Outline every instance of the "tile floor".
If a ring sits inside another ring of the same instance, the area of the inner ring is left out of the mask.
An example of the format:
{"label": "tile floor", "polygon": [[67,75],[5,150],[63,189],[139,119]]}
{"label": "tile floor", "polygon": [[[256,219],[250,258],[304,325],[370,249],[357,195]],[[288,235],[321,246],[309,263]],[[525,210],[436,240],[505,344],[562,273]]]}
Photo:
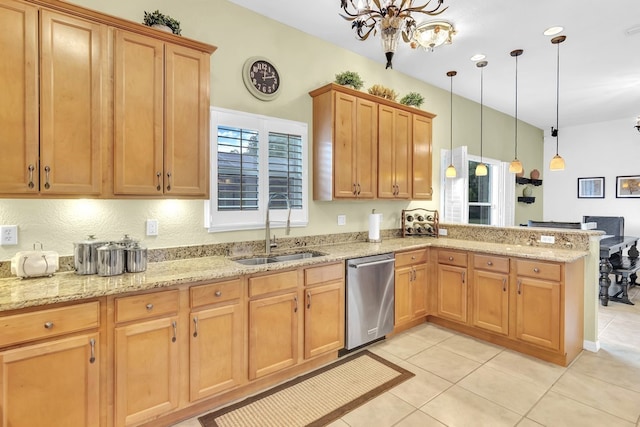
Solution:
{"label": "tile floor", "polygon": [[[612,427],[617,426],[640,427],[640,289],[636,287],[629,291],[630,298],[638,304],[634,306],[610,302],[608,307],[599,307],[599,333],[601,348],[597,353],[583,351],[569,367],[565,368],[551,364],[429,324],[421,325],[397,336],[369,347],[370,350],[415,373],[415,377],[379,396],[334,422],[329,427],[433,427],[438,426],[461,427],[477,426],[562,427]],[[196,417],[173,427],[201,427]]]}

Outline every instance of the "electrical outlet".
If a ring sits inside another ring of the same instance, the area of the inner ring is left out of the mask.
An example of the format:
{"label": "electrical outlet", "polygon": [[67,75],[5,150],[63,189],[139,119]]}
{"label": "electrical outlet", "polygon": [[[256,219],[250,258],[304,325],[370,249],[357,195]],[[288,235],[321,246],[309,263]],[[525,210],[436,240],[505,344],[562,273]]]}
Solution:
{"label": "electrical outlet", "polygon": [[158,224],[158,220],[154,219],[147,219],[146,222],[146,235],[149,236],[157,236],[158,234],[159,225]]}
{"label": "electrical outlet", "polygon": [[439,228],[438,233],[439,235],[446,236],[448,235],[448,232],[446,228]]}
{"label": "electrical outlet", "polygon": [[342,226],[346,225],[346,215],[345,215],[342,214],[337,216],[337,225]]}
{"label": "electrical outlet", "polygon": [[540,235],[540,242],[545,243],[554,244],[555,242],[555,237],[553,236]]}
{"label": "electrical outlet", "polygon": [[16,225],[2,225],[0,228],[0,246],[11,245],[18,245],[18,229]]}

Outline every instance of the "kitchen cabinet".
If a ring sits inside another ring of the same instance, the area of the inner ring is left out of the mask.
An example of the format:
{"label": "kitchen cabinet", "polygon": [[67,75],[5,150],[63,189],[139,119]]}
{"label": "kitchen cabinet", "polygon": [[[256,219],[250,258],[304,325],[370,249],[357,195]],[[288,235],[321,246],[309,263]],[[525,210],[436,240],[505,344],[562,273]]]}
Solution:
{"label": "kitchen cabinet", "polygon": [[3,172],[0,178],[0,194],[7,195],[99,196],[102,191],[104,132],[106,113],[104,93],[108,92],[107,43],[107,26],[18,1],[0,0],[0,21],[3,25],[0,43],[3,47],[3,62],[6,66],[0,67],[0,81],[5,82],[0,107],[3,124],[0,128],[0,168]]}
{"label": "kitchen cabinet", "polygon": [[467,255],[465,252],[437,249],[437,315],[441,317],[463,323],[467,323],[467,305],[468,301],[467,278]]}
{"label": "kitchen cabinet", "polygon": [[114,64],[115,71],[114,130],[114,194],[142,196],[152,195],[182,196],[204,198],[208,196],[209,65],[209,54],[187,47],[174,45],[151,37],[123,30],[115,30]]}
{"label": "kitchen cabinet", "polygon": [[178,407],[179,385],[179,349],[178,332],[184,330],[178,323],[179,299],[177,290],[115,298],[115,321],[117,325],[114,333],[115,349],[114,366],[115,374],[115,426],[122,426],[138,424],[153,417],[169,412]]}
{"label": "kitchen cabinet", "polygon": [[412,168],[413,174],[411,187],[413,200],[432,200],[433,189],[432,184],[432,118],[414,114],[412,114]]}
{"label": "kitchen cabinet", "polygon": [[0,404],[3,426],[28,426],[71,425],[96,427],[100,425],[100,367],[104,366],[99,348],[100,302],[89,302],[51,309],[45,309],[0,317],[2,332],[0,350]]}
{"label": "kitchen cabinet", "polygon": [[305,282],[304,340],[304,358],[308,359],[332,351],[336,351],[344,347],[345,319],[345,281],[344,277],[345,271],[344,262],[307,268],[304,272]]}
{"label": "kitchen cabinet", "polygon": [[429,249],[421,249],[407,252],[396,253],[395,258],[395,315],[394,332],[404,329],[402,326],[407,325],[412,326],[414,321],[419,320],[424,320],[427,314],[428,275]]}
{"label": "kitchen cabinet", "polygon": [[244,350],[244,316],[243,301],[241,294],[243,287],[240,278],[216,283],[190,287],[190,303],[191,309],[189,366],[190,370],[190,402],[237,387],[246,381]]}
{"label": "kitchen cabinet", "polygon": [[379,118],[378,125],[378,162],[379,166],[378,177],[378,198],[384,198],[410,199],[411,195],[412,171],[412,114],[406,111],[380,104],[378,114]]}
{"label": "kitchen cabinet", "polygon": [[299,344],[298,327],[302,305],[299,297],[298,280],[298,271],[286,271],[249,278],[249,336],[248,340],[249,352],[249,379],[253,380],[298,364],[298,348]]}
{"label": "kitchen cabinet", "polygon": [[[314,200],[332,200],[370,198],[430,199],[432,191],[431,178],[431,122],[435,115],[366,93],[332,83],[310,92],[313,102]],[[414,182],[417,187],[413,190]]]}
{"label": "kitchen cabinet", "polygon": [[378,107],[376,103],[350,94],[338,91],[328,91],[314,97],[314,170],[318,171],[314,183],[314,200],[349,199],[359,198],[372,199],[376,197],[377,174],[377,150],[378,142],[377,135]]}
{"label": "kitchen cabinet", "polygon": [[476,327],[504,335],[509,335],[509,298],[510,292],[509,265],[509,258],[492,255],[471,254],[473,268],[471,284],[471,301],[472,325]]}

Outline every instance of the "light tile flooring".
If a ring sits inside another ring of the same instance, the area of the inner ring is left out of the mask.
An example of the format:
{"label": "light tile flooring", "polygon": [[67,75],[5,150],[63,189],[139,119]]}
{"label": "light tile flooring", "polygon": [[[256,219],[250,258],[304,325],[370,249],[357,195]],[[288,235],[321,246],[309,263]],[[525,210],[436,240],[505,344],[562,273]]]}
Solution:
{"label": "light tile flooring", "polygon": [[[596,353],[585,351],[567,368],[551,364],[429,324],[424,324],[392,338],[369,347],[371,351],[415,373],[414,377],[347,414],[329,427],[430,427],[440,426],[461,427],[478,426],[561,427],[612,427],[617,426],[640,427],[640,288],[630,289],[630,298],[638,304],[634,306],[610,302],[608,307],[599,307],[599,334],[601,349]],[[201,427],[196,417],[173,427]]]}

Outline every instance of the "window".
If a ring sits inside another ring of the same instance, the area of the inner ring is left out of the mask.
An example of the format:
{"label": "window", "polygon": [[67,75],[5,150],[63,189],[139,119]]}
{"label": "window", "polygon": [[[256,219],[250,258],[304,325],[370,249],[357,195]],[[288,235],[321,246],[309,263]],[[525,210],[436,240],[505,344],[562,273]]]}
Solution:
{"label": "window", "polygon": [[[452,153],[448,150],[441,150],[441,222],[472,224],[484,224],[498,226],[508,226],[514,224],[515,209],[515,180],[513,175],[508,172],[508,163],[491,159],[483,158],[484,162],[487,166],[488,172],[486,176],[479,177],[475,175],[475,168],[480,161],[479,157],[467,155],[467,146],[455,148]],[[445,171],[449,163],[453,163],[457,171],[457,178],[445,178]]]}
{"label": "window", "polygon": [[223,109],[211,108],[211,199],[207,202],[205,212],[205,226],[212,232],[264,228],[268,202],[273,228],[284,227],[290,206],[291,210],[291,226],[306,226],[308,222],[308,180],[306,167],[307,161],[307,124]]}

